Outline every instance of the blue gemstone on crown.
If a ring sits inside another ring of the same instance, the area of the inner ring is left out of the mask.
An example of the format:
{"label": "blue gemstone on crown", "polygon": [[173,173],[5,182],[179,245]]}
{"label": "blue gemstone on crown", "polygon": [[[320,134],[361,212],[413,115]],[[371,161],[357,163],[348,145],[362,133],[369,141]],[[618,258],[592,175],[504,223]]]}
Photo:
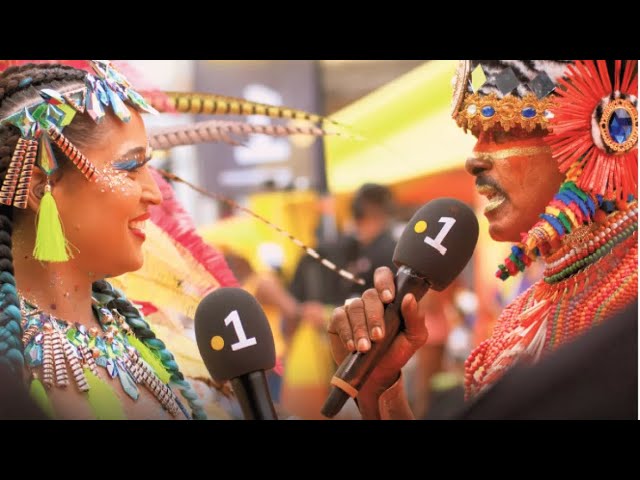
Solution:
{"label": "blue gemstone on crown", "polygon": [[633,128],[631,116],[627,110],[622,108],[619,108],[614,110],[609,121],[609,132],[612,139],[616,142],[620,144],[624,143],[630,136]]}
{"label": "blue gemstone on crown", "polygon": [[522,109],[521,113],[524,118],[531,118],[535,117],[537,112],[536,111],[533,107],[525,107],[527,108]]}
{"label": "blue gemstone on crown", "polygon": [[481,112],[484,117],[491,117],[495,114],[495,110],[493,107],[489,106],[486,106],[481,109]]}

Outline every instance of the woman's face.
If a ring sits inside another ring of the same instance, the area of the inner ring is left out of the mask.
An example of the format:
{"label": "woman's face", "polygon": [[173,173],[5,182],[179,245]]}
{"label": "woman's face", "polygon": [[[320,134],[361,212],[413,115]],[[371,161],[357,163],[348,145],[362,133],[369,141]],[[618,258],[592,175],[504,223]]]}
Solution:
{"label": "woman's face", "polygon": [[59,179],[53,184],[52,193],[57,203],[66,237],[71,244],[76,265],[96,279],[112,276],[139,269],[143,263],[142,245],[145,240],[144,228],[149,216],[149,207],[161,203],[161,194],[145,163],[148,155],[148,142],[145,127],[141,117],[135,110],[131,109],[131,119],[127,124],[110,115],[97,127],[99,140],[89,145],[83,145],[81,151],[95,166],[99,175],[98,182],[88,182],[76,167],[67,166]]}
{"label": "woman's face", "polygon": [[544,141],[542,132],[529,133],[514,129],[509,132],[497,129],[480,134],[471,157],[466,162],[466,170],[476,177],[476,185],[480,194],[485,196],[489,199],[484,213],[489,222],[489,233],[494,240],[517,242],[521,240],[521,235],[531,229],[559,189],[564,178],[551,154],[551,150]]}

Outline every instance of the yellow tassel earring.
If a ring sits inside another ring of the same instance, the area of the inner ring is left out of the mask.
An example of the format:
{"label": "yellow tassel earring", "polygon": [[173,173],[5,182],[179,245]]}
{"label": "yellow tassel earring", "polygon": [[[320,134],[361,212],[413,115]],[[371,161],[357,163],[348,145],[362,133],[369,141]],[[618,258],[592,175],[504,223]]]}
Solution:
{"label": "yellow tassel earring", "polygon": [[47,183],[44,194],[40,203],[37,215],[36,237],[33,255],[37,260],[49,262],[67,262],[72,254],[65,237],[58,209],[54,198],[51,192],[50,175],[58,169],[58,165],[54,155],[48,135],[45,131],[41,131],[38,152],[38,165],[47,176]]}
{"label": "yellow tassel earring", "polygon": [[65,237],[56,202],[51,192],[51,185],[47,182],[44,195],[41,200],[37,215],[36,239],[33,253],[33,257],[41,261],[52,262],[67,262],[72,255],[71,250]]}

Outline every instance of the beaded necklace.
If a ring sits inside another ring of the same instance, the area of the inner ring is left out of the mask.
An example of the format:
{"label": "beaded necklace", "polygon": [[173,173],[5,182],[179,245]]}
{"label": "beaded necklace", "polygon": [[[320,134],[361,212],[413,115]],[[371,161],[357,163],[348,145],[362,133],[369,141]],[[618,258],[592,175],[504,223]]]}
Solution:
{"label": "beaded necklace", "polygon": [[38,381],[38,369],[42,368],[42,382],[47,389],[54,387],[65,388],[70,385],[69,371],[79,392],[90,392],[90,378],[102,383],[100,379],[99,366],[110,379],[117,378],[126,394],[135,401],[140,395],[138,385],[144,385],[174,418],[181,410],[186,417],[190,417],[183,405],[168,385],[169,375],[143,344],[134,335],[125,318],[115,309],[109,310],[93,298],[93,310],[103,331],[96,327],[87,329],[84,325],[77,323],[70,324],[49,314],[20,296],[23,334],[22,341],[24,348],[26,364],[34,380]]}
{"label": "beaded necklace", "polygon": [[602,221],[585,226],[563,238],[563,245],[547,257],[544,278],[536,283],[505,309],[498,320],[491,337],[480,344],[472,353],[465,363],[465,386],[467,397],[475,395],[494,383],[506,370],[518,361],[535,361],[544,353],[550,351],[607,318],[630,303],[637,297],[638,281],[638,268],[637,200],[623,210],[614,212]]}

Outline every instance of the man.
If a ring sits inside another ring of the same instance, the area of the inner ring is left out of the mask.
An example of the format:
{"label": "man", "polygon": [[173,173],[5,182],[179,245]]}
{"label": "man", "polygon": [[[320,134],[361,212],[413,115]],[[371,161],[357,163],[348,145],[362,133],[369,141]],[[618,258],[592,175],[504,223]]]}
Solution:
{"label": "man", "polygon": [[338,284],[341,297],[340,304],[347,298],[359,296],[367,289],[373,287],[373,273],[377,267],[386,266],[395,270],[392,260],[396,242],[392,234],[391,229],[395,207],[391,191],[386,186],[370,183],[366,183],[359,188],[354,197],[351,204],[351,211],[353,219],[354,231],[346,235],[339,241],[338,250],[344,258],[344,263],[349,271],[366,281],[363,286],[341,279],[333,284]]}
{"label": "man", "polygon": [[300,301],[317,301],[326,304],[340,305],[348,298],[359,297],[367,288],[373,288],[373,273],[379,266],[387,266],[395,271],[392,259],[396,242],[391,231],[393,216],[395,207],[391,191],[383,185],[366,183],[357,190],[351,203],[351,211],[354,227],[353,232],[343,235],[334,244],[326,244],[318,246],[318,252],[367,282],[364,286],[341,278],[336,279],[335,273],[325,268],[314,259],[308,256],[302,257],[291,284],[291,292]]}
{"label": "man", "polygon": [[[459,126],[471,132],[479,139],[465,167],[475,177],[479,193],[490,199],[484,213],[489,221],[489,234],[497,241],[517,242],[496,274],[502,280],[519,273],[539,257],[546,263],[544,277],[504,309],[491,336],[475,349],[465,364],[465,389],[468,398],[475,398],[498,380],[514,363],[535,361],[608,318],[637,299],[637,61],[521,61],[461,61],[458,73],[452,114]],[[414,418],[405,400],[399,370],[428,338],[423,315],[412,294],[401,299],[405,330],[399,334],[359,392],[357,400],[364,419]],[[396,294],[391,271],[379,268],[374,274],[374,287],[348,305],[335,310],[329,329],[334,356],[339,364],[350,350],[369,351],[370,343],[384,337],[383,310]]]}

